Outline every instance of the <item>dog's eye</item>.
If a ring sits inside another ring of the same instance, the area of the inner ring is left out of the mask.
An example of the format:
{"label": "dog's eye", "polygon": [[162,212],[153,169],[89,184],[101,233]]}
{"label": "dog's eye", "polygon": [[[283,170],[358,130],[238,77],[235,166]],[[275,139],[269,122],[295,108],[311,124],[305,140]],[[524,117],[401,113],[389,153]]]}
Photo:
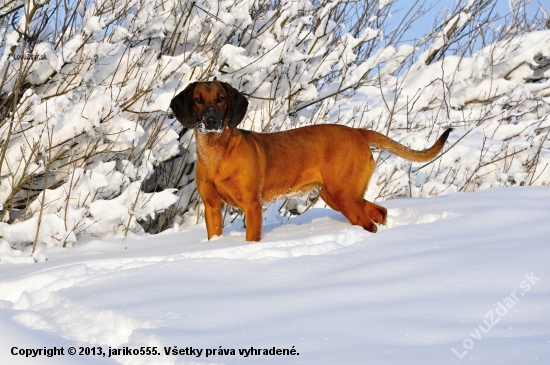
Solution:
{"label": "dog's eye", "polygon": [[217,100],[218,103],[220,103],[225,100],[225,98],[221,96],[219,96]]}
{"label": "dog's eye", "polygon": [[196,98],[193,100],[199,104],[203,104],[203,100],[199,97],[200,98]]}

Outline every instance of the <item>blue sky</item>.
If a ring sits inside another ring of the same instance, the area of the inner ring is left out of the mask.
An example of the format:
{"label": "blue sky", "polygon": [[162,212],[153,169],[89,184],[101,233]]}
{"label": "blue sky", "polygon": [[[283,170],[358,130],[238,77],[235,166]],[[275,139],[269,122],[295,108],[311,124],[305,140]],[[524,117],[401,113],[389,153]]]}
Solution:
{"label": "blue sky", "polygon": [[[444,0],[440,1],[434,0],[426,0],[425,7],[432,7],[431,11],[424,15],[422,19],[416,23],[415,29],[412,29],[410,33],[411,36],[420,38],[421,37],[432,29],[435,18],[438,16],[438,13],[442,12],[444,8],[452,8],[454,3],[452,0]],[[545,11],[550,12],[550,4],[543,5],[537,1],[531,1],[531,3],[526,5],[526,11],[529,17],[533,17],[541,5],[547,10]],[[515,2],[512,0],[498,0],[497,3],[496,10],[500,15],[504,15],[510,12],[510,2]],[[411,0],[397,0],[397,8],[404,8],[399,12],[404,14],[408,9],[407,5],[414,2]],[[396,15],[400,18],[399,14]]]}

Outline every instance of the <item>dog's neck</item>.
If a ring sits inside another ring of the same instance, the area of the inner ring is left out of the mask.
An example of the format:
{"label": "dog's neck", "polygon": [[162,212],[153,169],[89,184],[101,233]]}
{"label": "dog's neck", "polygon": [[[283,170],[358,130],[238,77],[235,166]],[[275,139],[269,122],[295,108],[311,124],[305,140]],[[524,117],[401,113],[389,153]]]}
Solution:
{"label": "dog's neck", "polygon": [[195,135],[197,146],[197,151],[199,159],[203,162],[207,169],[215,168],[226,152],[232,132],[232,129],[227,127],[220,133],[200,133],[197,127],[195,127]]}

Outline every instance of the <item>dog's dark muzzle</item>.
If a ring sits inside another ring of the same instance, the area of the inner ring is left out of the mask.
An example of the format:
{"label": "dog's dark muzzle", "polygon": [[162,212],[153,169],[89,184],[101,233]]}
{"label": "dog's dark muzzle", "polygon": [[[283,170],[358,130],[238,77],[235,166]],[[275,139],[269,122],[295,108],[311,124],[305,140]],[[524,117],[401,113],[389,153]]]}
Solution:
{"label": "dog's dark muzzle", "polygon": [[207,106],[204,110],[202,117],[199,122],[199,128],[203,133],[208,132],[220,132],[224,127],[223,119],[222,114],[218,106]]}

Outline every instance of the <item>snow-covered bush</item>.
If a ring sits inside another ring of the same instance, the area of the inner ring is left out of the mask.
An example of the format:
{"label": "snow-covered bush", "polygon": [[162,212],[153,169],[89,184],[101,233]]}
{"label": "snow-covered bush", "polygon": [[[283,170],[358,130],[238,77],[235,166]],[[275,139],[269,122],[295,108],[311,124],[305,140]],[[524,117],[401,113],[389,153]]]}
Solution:
{"label": "snow-covered bush", "polygon": [[[400,4],[392,1],[226,0],[177,1],[173,0],[80,0],[69,2],[2,0],[0,6],[0,195],[1,211],[0,236],[14,247],[23,248],[30,243],[65,246],[87,237],[101,238],[160,231],[174,224],[192,224],[201,220],[201,203],[193,182],[195,154],[193,132],[180,127],[168,109],[169,101],[191,81],[216,79],[230,83],[250,98],[249,112],[241,127],[266,133],[320,123],[335,123],[376,130],[416,149],[426,148],[448,125],[456,128],[446,152],[434,162],[419,166],[387,154],[377,154],[378,166],[366,196],[373,201],[402,196],[418,197],[510,185],[549,185],[550,177],[548,143],[550,102],[550,23],[543,8],[528,20],[521,2],[511,2],[512,12],[502,19],[495,10],[495,0],[461,2],[442,14],[431,31],[418,41],[407,40],[427,9],[420,7],[399,11]],[[273,211],[300,213],[319,201],[314,193],[306,197],[279,202]],[[240,213],[228,207],[225,220],[234,220]]]}

